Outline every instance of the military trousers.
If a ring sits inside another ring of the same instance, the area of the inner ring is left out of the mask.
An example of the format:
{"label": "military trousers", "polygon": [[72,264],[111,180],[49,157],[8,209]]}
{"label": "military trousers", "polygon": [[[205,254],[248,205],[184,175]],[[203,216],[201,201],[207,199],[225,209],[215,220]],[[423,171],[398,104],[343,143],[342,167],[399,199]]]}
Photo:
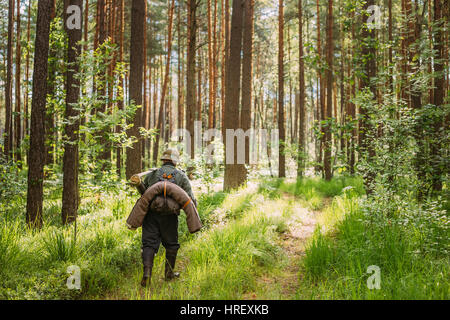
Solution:
{"label": "military trousers", "polygon": [[142,227],[142,248],[152,248],[157,253],[161,242],[167,251],[177,251],[180,246],[178,242],[178,215],[174,214],[163,214],[155,213],[150,211],[145,216]]}

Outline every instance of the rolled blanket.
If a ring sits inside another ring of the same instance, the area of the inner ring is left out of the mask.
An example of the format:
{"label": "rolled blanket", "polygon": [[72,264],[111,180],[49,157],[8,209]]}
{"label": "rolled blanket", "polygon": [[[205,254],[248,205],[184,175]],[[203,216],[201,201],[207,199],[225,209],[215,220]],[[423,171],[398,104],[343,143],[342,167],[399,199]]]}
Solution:
{"label": "rolled blanket", "polygon": [[151,170],[137,174],[134,174],[130,179],[130,184],[134,186],[139,191],[141,195],[144,194],[144,193],[146,189],[142,181],[142,178],[146,176],[146,175],[150,173],[155,169],[153,169]]}
{"label": "rolled blanket", "polygon": [[198,212],[189,195],[181,188],[177,185],[168,181],[161,181],[148,188],[134,206],[126,222],[128,228],[135,229],[142,226],[145,216],[149,210],[149,206],[155,197],[164,193],[164,189],[165,187],[166,196],[176,201],[186,214],[186,220],[189,232],[194,233],[200,230],[202,226]]}

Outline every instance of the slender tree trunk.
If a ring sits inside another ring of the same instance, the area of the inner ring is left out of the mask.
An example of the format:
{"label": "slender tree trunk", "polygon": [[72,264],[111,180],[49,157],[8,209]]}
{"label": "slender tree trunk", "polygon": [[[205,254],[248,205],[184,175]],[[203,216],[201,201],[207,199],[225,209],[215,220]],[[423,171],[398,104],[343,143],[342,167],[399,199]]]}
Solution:
{"label": "slender tree trunk", "polygon": [[280,145],[279,146],[279,160],[278,177],[286,177],[285,158],[285,145],[286,141],[285,130],[284,99],[284,5],[283,0],[279,0],[278,25],[278,125]]}
{"label": "slender tree trunk", "polygon": [[[351,130],[350,145],[349,163],[350,171],[352,175],[355,173],[355,164],[356,160],[355,146],[357,143],[357,130],[356,126]],[[354,63],[355,55],[355,46],[356,45],[352,44],[351,63],[352,68],[352,72],[349,71],[349,77],[352,76],[352,82],[351,87],[350,98],[353,98],[355,96],[356,88],[356,83]],[[348,105],[349,109],[348,113],[352,120],[352,121],[356,121],[356,107],[352,100],[348,99],[350,100]],[[354,24],[355,16],[354,11],[352,11],[351,16],[353,22],[352,24],[352,28],[351,32],[352,42],[355,42],[355,22]]]}
{"label": "slender tree trunk", "polygon": [[299,84],[298,107],[298,116],[296,116],[296,120],[295,124],[297,125],[297,118],[299,118],[298,146],[297,165],[297,177],[302,177],[304,173],[304,169],[305,165],[304,163],[305,153],[305,118],[306,114],[305,109],[305,77],[304,73],[303,32],[303,15],[302,0],[298,0],[298,8],[299,30]]}
{"label": "slender tree trunk", "polygon": [[[47,108],[45,112],[45,158],[46,156],[45,164],[48,165],[54,163],[55,159],[54,145],[56,145],[56,141],[55,136],[57,133],[55,129],[55,115],[51,108]],[[54,97],[55,93],[55,85],[57,70],[57,50],[55,45],[49,47],[49,60],[47,80],[48,83],[47,88],[47,96]],[[55,19],[56,15],[56,0],[52,0],[52,4],[50,16],[50,24]]]}
{"label": "slender tree trunk", "polygon": [[198,53],[197,64],[198,62],[197,71],[197,101],[196,118],[194,118],[198,121],[202,121],[202,52],[201,49]]}
{"label": "slender tree trunk", "polygon": [[[110,147],[107,136],[108,127],[104,127],[99,130],[98,134],[100,137],[98,140],[98,144],[101,145],[101,150],[98,155],[98,160],[101,165],[100,167],[102,172],[108,168],[110,160]],[[97,9],[99,10],[98,15],[99,18],[98,23],[98,45],[101,46],[107,39],[108,30],[107,29],[108,22],[107,17],[107,0],[98,0],[98,5]],[[97,76],[98,81],[96,84],[97,89],[97,93],[100,97],[100,105],[96,112],[105,113],[107,112],[106,108],[107,100],[107,76],[109,73],[109,65],[104,67],[104,71],[103,69]]]}
{"label": "slender tree trunk", "polygon": [[230,17],[229,0],[223,0],[225,4],[224,5],[224,38],[225,36],[224,45],[223,57],[222,84],[222,122],[221,126],[222,128],[223,134],[225,137],[225,102],[226,96],[227,74],[227,70],[229,62],[228,62],[230,51]]}
{"label": "slender tree trunk", "polygon": [[89,25],[88,27],[89,21],[89,0],[85,0],[84,13],[84,19],[83,42],[84,40],[83,50],[85,53],[88,49],[88,33]]}
{"label": "slender tree trunk", "polygon": [[28,157],[29,166],[28,175],[27,210],[26,221],[29,226],[40,228],[42,224],[44,164],[44,160],[42,156],[44,153],[44,120],[46,101],[46,94],[49,41],[50,19],[50,13],[52,5],[52,0],[39,0],[38,6],[35,47],[34,65],[33,72],[33,84],[31,112],[30,141],[30,147]]}
{"label": "slender tree trunk", "polygon": [[[436,52],[434,67],[435,75],[435,86],[433,94],[433,104],[438,108],[444,110],[444,105],[445,79],[444,64],[445,57],[443,44],[444,40],[443,33],[441,28],[444,26],[443,5],[445,1],[439,0],[434,0],[434,20],[436,24],[434,47],[434,51]],[[442,182],[442,178],[445,174],[445,165],[441,159],[445,159],[445,155],[442,150],[442,134],[441,132],[443,123],[447,123],[448,127],[448,118],[443,120],[439,117],[434,120],[433,130],[434,138],[431,144],[432,172],[432,189],[435,191],[441,191],[443,186]]]}
{"label": "slender tree trunk", "polygon": [[14,128],[14,157],[16,161],[20,164],[21,158],[20,146],[21,142],[21,131],[22,133],[21,124],[21,114],[20,116],[21,108],[21,83],[20,79],[21,73],[21,41],[20,10],[20,0],[17,0],[16,9],[17,10],[16,17],[16,59],[15,82],[15,100],[16,108],[15,106]]}
{"label": "slender tree trunk", "polygon": [[[360,79],[360,89],[368,88],[372,94],[375,101],[377,100],[377,92],[376,87],[371,80],[376,76],[376,64],[375,35],[374,29],[363,28],[361,36],[362,46],[361,52],[364,75]],[[360,105],[360,114],[361,118],[360,122],[359,139],[360,150],[362,154],[367,153],[367,159],[370,160],[374,155],[375,151],[371,138],[373,138],[373,129],[369,121],[369,113],[367,109],[364,105]],[[368,171],[363,174],[364,184],[368,195],[373,192],[373,183],[375,176],[373,171]],[[368,15],[366,13],[369,6],[374,5],[374,0],[368,0],[363,7],[364,16],[363,14],[364,23],[366,20]]]}
{"label": "slender tree trunk", "polygon": [[181,94],[183,93],[182,86],[183,88],[182,79],[182,58],[181,48],[182,44],[181,37],[181,3],[177,7],[177,37],[178,35],[177,44],[177,54],[178,58],[177,71],[177,106],[178,118],[177,116],[178,124],[178,129],[184,128],[184,108],[182,99],[183,95]]}
{"label": "slender tree trunk", "polygon": [[156,164],[157,162],[158,153],[160,136],[163,132],[165,124],[163,120],[165,101],[167,88],[169,81],[170,66],[172,45],[172,31],[174,8],[175,5],[174,0],[172,0],[171,3],[168,15],[169,20],[168,29],[167,55],[165,70],[164,80],[161,92],[160,108],[157,126],[156,127],[159,131],[156,137],[153,148],[153,163]]}
{"label": "slender tree trunk", "polygon": [[208,89],[209,97],[208,120],[208,128],[213,128],[213,124],[215,105],[214,107],[215,102],[214,91],[214,68],[213,55],[214,57],[213,48],[212,33],[211,0],[207,0],[207,22],[208,44]]}
{"label": "slender tree trunk", "polygon": [[[328,0],[327,30],[327,96],[326,109],[325,116],[326,120],[331,121],[332,117],[332,107],[333,71],[333,6],[333,0]],[[332,137],[331,136],[331,123],[328,123],[325,128],[324,153],[324,171],[326,180],[331,180],[332,176],[331,159]]]}
{"label": "slender tree trunk", "polygon": [[[320,17],[320,9],[319,0],[316,0],[317,22],[317,43],[318,61],[319,59],[318,66],[318,80],[319,86],[318,90],[318,94],[319,112],[318,110],[319,118],[319,122],[320,130],[322,134],[319,140],[319,150],[317,154],[319,157],[315,160],[318,164],[322,163],[322,158],[324,130],[323,126],[321,122],[326,118],[324,113],[325,109],[325,92],[324,83],[322,75],[322,58],[321,41],[320,24],[321,26]],[[320,167],[316,167],[316,172],[320,170],[323,172]]]}
{"label": "slender tree trunk", "polygon": [[212,99],[213,104],[212,111],[213,112],[212,127],[216,127],[216,107],[217,85],[217,63],[218,59],[217,38],[217,6],[218,8],[217,0],[212,0],[214,1],[213,24],[213,60],[212,58],[213,64],[213,84],[212,93],[213,101]]}
{"label": "slender tree trunk", "polygon": [[288,54],[287,62],[288,66],[287,71],[288,83],[289,91],[288,95],[289,99],[288,113],[286,113],[287,120],[285,125],[286,125],[287,136],[290,138],[285,140],[289,140],[291,144],[294,143],[293,127],[292,118],[293,120],[292,108],[293,104],[292,103],[292,82],[291,71],[289,66],[291,62],[291,44],[290,27],[288,26],[286,27],[287,37],[287,56]]}
{"label": "slender tree trunk", "polygon": [[[393,42],[392,29],[393,25],[392,14],[392,0],[388,0],[388,35],[389,43],[388,56],[389,66],[388,70],[390,70],[393,68],[393,53],[392,46],[394,45]],[[391,70],[389,73],[389,89],[390,87],[392,93],[394,93],[394,85],[393,78]]]}
{"label": "slender tree trunk", "polygon": [[[67,60],[69,66],[66,73],[66,101],[65,120],[69,122],[64,126],[64,132],[67,139],[64,145],[63,168],[63,183],[62,206],[62,223],[64,224],[72,222],[76,220],[79,201],[78,176],[79,159],[78,148],[78,142],[79,136],[78,134],[80,121],[79,116],[79,112],[75,105],[79,102],[80,92],[80,79],[75,76],[79,71],[79,67],[77,58],[81,52],[81,46],[79,42],[82,38],[82,29],[66,29],[68,37]],[[74,5],[79,6],[82,11],[83,4],[83,0],[69,0],[65,2],[66,8],[70,5]],[[63,20],[67,22],[67,17]]]}
{"label": "slender tree trunk", "polygon": [[[244,1],[238,0],[233,0],[232,15],[230,38],[230,49],[229,58],[227,62],[227,76],[225,100],[225,109],[224,120],[225,130],[231,129],[238,130],[239,122],[235,120],[239,118],[239,101],[240,95],[241,61],[242,37],[243,23]],[[234,189],[238,187],[240,181],[239,176],[240,172],[237,163],[237,148],[233,138],[233,145],[229,147],[225,137],[225,159],[224,190]],[[235,149],[233,153],[234,157],[230,160],[229,152],[231,148]]]}
{"label": "slender tree trunk", "polygon": [[[118,28],[119,36],[118,35],[119,41],[119,63],[123,63],[124,43],[124,15],[125,7],[124,0],[120,0],[119,5],[120,28]],[[121,177],[122,159],[122,147],[118,146],[116,149],[116,171],[119,178]],[[123,102],[125,97],[125,93],[123,90],[123,96],[118,100],[117,105],[119,111],[123,109]],[[119,85],[125,90],[124,82],[123,78],[119,78]],[[121,130],[120,126],[116,126],[116,132],[119,132]]]}
{"label": "slender tree trunk", "polygon": [[4,152],[7,159],[9,159],[13,150],[12,119],[12,56],[13,56],[12,49],[14,22],[14,10],[15,0],[9,0],[8,17],[8,29],[7,52],[6,79],[5,92],[5,127],[4,148]]}
{"label": "slender tree trunk", "polygon": [[192,160],[194,159],[195,153],[195,148],[193,136],[194,132],[194,125],[196,105],[196,93],[195,89],[196,79],[195,69],[196,57],[196,42],[197,22],[196,13],[198,4],[196,0],[188,0],[187,4],[187,15],[188,19],[187,24],[188,24],[187,31],[187,60],[186,83],[186,128],[191,136],[190,155]]}
{"label": "slender tree trunk", "polygon": [[24,114],[24,133],[25,135],[29,135],[29,120],[28,122],[29,116],[29,72],[30,50],[29,48],[30,38],[31,13],[31,0],[29,0],[28,6],[27,27],[27,40],[26,67],[25,72],[26,76],[25,80],[26,86],[25,85]]}
{"label": "slender tree trunk", "polygon": [[[142,106],[142,89],[143,67],[143,50],[144,22],[145,10],[146,4],[144,0],[132,0],[131,17],[130,62],[129,98],[131,103],[133,103],[138,106]],[[132,122],[133,126],[127,130],[127,135],[136,139],[131,148],[127,148],[126,157],[126,176],[127,180],[134,174],[141,172],[142,168],[141,157],[141,146],[139,128],[141,125],[141,109],[137,109]]]}
{"label": "slender tree trunk", "polygon": [[[340,152],[344,158],[346,155],[345,135],[346,117],[345,112],[346,114],[345,95],[345,73],[346,55],[346,51],[344,43],[345,36],[343,32],[343,21],[341,20],[339,24],[339,31],[340,53],[341,57],[340,62],[340,115],[339,119],[340,127],[339,133],[340,137]],[[342,1],[339,1],[339,14],[341,17],[344,11],[342,7]],[[348,159],[345,159],[346,164]]]}
{"label": "slender tree trunk", "polygon": [[[149,109],[147,97],[147,27],[148,29],[147,20],[147,1],[146,6],[144,17],[144,36],[143,51],[144,49],[143,56],[143,97],[142,120],[142,125],[145,129],[149,129],[148,123],[148,119]],[[146,147],[148,138],[144,138],[141,142],[141,157],[143,162],[143,166],[145,166]]]}
{"label": "slender tree trunk", "polygon": [[[251,122],[252,84],[252,79],[253,75],[252,71],[253,65],[252,59],[253,51],[253,20],[254,0],[246,0],[244,7],[244,16],[243,39],[243,49],[242,72],[242,106],[240,116],[240,126],[244,132],[251,128]],[[240,165],[241,174],[239,176],[240,179],[239,184],[245,183],[248,173],[244,163]],[[249,155],[250,139],[245,138],[245,164],[249,165]]]}

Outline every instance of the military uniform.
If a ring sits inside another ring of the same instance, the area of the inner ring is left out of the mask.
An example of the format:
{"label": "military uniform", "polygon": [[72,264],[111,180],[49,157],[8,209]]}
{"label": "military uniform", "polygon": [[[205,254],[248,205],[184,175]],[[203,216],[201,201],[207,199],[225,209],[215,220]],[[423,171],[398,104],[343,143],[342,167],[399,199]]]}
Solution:
{"label": "military uniform", "polygon": [[[180,275],[177,273],[173,272],[174,267],[178,250],[180,246],[178,242],[178,215],[174,214],[154,213],[150,211],[145,216],[142,227],[142,256],[144,267],[144,274],[141,283],[142,286],[147,286],[151,276],[154,256],[158,252],[161,242],[166,250],[165,279],[169,280]],[[183,171],[175,168],[178,158],[178,154],[176,150],[169,149],[164,152],[161,160],[166,160],[161,168],[154,170],[145,176],[143,180],[144,187],[147,188],[160,181],[162,176],[171,177],[170,181],[176,184],[183,189],[191,198],[195,205],[197,205],[189,180]]]}
{"label": "military uniform", "polygon": [[[142,248],[148,247],[153,248],[155,252],[157,252],[161,243],[166,249],[173,250],[179,250],[178,235],[178,216],[174,214],[158,214],[150,212],[144,218],[142,230]],[[174,174],[173,182],[183,189],[191,198],[196,206],[196,201],[189,181],[185,173],[181,170],[176,169],[172,163],[166,161],[160,169],[156,169],[145,176],[143,183],[146,189],[158,182],[163,174],[169,175]]]}

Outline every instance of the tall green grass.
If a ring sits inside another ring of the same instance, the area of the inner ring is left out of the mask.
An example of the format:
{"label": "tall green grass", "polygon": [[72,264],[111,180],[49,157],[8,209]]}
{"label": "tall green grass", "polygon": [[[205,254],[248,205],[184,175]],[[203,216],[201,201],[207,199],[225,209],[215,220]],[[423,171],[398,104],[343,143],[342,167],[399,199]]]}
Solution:
{"label": "tall green grass", "polygon": [[66,262],[75,258],[76,252],[76,244],[74,238],[70,239],[60,231],[54,231],[53,233],[49,233],[47,237],[45,237],[43,241],[44,247],[44,253],[49,261],[61,261]]}
{"label": "tall green grass", "polygon": [[[135,264],[139,259],[139,242],[140,238],[136,233],[132,233],[125,227],[124,222],[131,209],[134,199],[129,197],[127,193],[119,190],[118,192],[84,199],[81,206],[77,222],[76,242],[74,224],[67,227],[62,226],[60,214],[61,207],[60,201],[48,200],[44,203],[44,227],[39,230],[28,229],[25,225],[25,213],[23,209],[17,212],[13,220],[10,214],[8,222],[3,220],[0,229],[0,299],[73,299],[99,296],[119,283],[123,276],[123,272]],[[71,265],[78,265],[81,269],[82,290],[69,290],[65,284],[68,276],[67,267]]]}
{"label": "tall green grass", "polygon": [[[376,201],[365,201],[360,204],[354,198],[343,203],[333,202],[330,210],[341,216],[333,232],[324,233],[317,230],[306,251],[306,255],[301,264],[305,276],[298,292],[298,298],[329,299],[448,299],[450,290],[449,280],[450,266],[447,251],[436,252],[429,249],[425,244],[424,235],[430,236],[430,232],[441,234],[434,239],[439,242],[438,247],[445,249],[447,243],[443,236],[448,230],[448,218],[441,221],[442,225],[438,228],[423,224],[421,230],[413,226],[418,222],[411,218],[414,211],[424,211],[413,205],[407,209],[403,208],[395,214],[387,214],[383,211],[388,207],[395,208],[395,204]],[[370,275],[366,270],[372,264],[381,268],[381,289],[370,289],[367,284],[367,280]],[[428,212],[428,215],[440,216],[434,207],[434,213]]]}

